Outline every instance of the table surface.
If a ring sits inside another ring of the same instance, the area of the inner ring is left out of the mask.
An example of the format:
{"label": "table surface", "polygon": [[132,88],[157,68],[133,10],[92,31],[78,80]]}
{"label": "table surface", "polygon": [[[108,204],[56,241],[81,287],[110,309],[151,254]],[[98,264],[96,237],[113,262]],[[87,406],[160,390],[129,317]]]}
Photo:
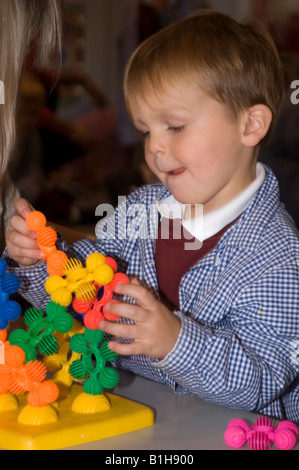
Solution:
{"label": "table surface", "polygon": [[[206,402],[194,395],[187,394],[179,395],[163,385],[126,372],[120,371],[120,383],[113,391],[114,394],[133,400],[149,407],[154,411],[155,419],[155,424],[150,427],[122,435],[74,447],[68,450],[160,450],[230,450],[225,443],[223,437],[228,424],[233,418],[241,418],[246,420],[250,426],[258,415],[250,412],[234,410],[222,407]],[[299,450],[298,442],[294,450]],[[249,450],[248,445],[241,450]],[[273,445],[271,450],[278,450]]]}

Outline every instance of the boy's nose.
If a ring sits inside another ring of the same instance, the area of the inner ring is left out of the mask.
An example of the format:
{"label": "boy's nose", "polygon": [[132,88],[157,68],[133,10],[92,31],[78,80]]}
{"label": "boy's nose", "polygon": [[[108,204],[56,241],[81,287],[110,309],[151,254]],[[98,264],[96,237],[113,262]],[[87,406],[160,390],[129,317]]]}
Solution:
{"label": "boy's nose", "polygon": [[150,135],[149,138],[148,146],[148,150],[153,154],[161,157],[166,155],[167,153],[167,146],[165,140],[161,136],[157,135]]}

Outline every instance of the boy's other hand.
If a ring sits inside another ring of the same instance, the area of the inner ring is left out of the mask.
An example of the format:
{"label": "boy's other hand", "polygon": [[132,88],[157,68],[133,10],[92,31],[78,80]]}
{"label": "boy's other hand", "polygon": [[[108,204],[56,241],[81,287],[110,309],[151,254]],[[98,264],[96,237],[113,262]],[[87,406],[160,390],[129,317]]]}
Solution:
{"label": "boy's other hand", "polygon": [[134,324],[127,324],[105,321],[100,323],[100,329],[106,333],[116,337],[131,339],[133,343],[121,343],[113,341],[109,342],[109,348],[120,355],[136,355],[143,354],[149,357],[156,358],[161,360],[172,350],[176,343],[181,329],[181,323],[179,319],[150,293],[148,290],[140,285],[137,280],[133,280],[131,284],[122,284],[118,285],[115,292],[122,295],[126,295],[137,300],[138,305],[134,305],[127,303],[111,303],[104,306],[109,312],[134,321]]}
{"label": "boy's other hand", "polygon": [[44,259],[44,256],[39,248],[36,238],[36,233],[29,230],[26,224],[26,218],[30,212],[34,210],[28,201],[22,198],[20,198],[15,201],[16,214],[11,217],[8,229],[6,235],[6,245],[10,257],[20,265],[25,266],[30,266],[34,264],[39,260]]}

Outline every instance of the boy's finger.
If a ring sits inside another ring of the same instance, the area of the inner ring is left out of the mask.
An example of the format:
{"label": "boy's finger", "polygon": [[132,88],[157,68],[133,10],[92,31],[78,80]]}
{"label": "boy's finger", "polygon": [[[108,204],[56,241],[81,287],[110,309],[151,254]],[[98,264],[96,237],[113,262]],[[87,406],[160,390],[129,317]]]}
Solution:
{"label": "boy's finger", "polygon": [[37,242],[33,239],[23,235],[23,234],[17,231],[11,231],[11,233],[9,236],[7,242],[16,247],[19,247],[20,250],[35,250],[35,251],[39,250],[40,252]]}
{"label": "boy's finger", "polygon": [[10,255],[13,259],[17,259],[19,260],[24,258],[33,260],[44,260],[44,256],[42,252],[34,247],[32,248],[17,247],[16,245],[7,243],[7,248]]}
{"label": "boy's finger", "polygon": [[139,285],[130,283],[131,284],[118,284],[115,288],[115,293],[128,296],[138,301],[139,305],[145,307],[152,303],[156,301],[156,300],[152,294],[145,288]]}
{"label": "boy's finger", "polygon": [[143,321],[142,310],[135,305],[127,303],[119,303],[109,302],[105,305],[104,309],[109,313],[135,321]]}
{"label": "boy's finger", "polygon": [[30,267],[39,262],[41,260],[34,258],[19,258],[18,260],[18,264],[21,266],[26,267]]}
{"label": "boy's finger", "polygon": [[32,232],[27,226],[25,221],[22,216],[21,216],[17,214],[11,217],[10,221],[10,225],[8,231],[8,233],[16,232],[22,234],[22,235],[31,239],[36,239],[36,232]]}
{"label": "boy's finger", "polygon": [[114,352],[120,355],[126,356],[130,356],[134,355],[139,354],[139,349],[138,344],[134,343],[136,342],[130,343],[121,343],[113,341],[108,342],[108,348],[112,350]]}
{"label": "boy's finger", "polygon": [[99,329],[107,334],[116,337],[130,339],[135,339],[137,333],[135,325],[130,324],[118,323],[106,321],[101,321],[99,325]]}
{"label": "boy's finger", "polygon": [[9,252],[13,259],[21,257],[39,259],[43,259],[44,257],[37,243],[36,239],[31,238],[28,234],[22,234],[21,231],[15,229],[10,226],[7,232],[6,237],[6,244]]}
{"label": "boy's finger", "polygon": [[25,220],[26,218],[34,209],[31,205],[27,200],[23,198],[20,198],[16,200],[14,204],[17,211]]}

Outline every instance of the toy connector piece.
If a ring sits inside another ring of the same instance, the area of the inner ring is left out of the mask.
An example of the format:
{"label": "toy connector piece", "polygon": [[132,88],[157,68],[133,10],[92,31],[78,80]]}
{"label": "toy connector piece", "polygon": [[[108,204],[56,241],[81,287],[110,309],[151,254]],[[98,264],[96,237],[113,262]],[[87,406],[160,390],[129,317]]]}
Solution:
{"label": "toy connector piece", "polygon": [[251,428],[248,434],[248,443],[251,450],[269,450],[270,446],[273,441],[274,433],[274,427],[272,424],[270,419],[266,417],[261,417],[256,420],[254,424]]}
{"label": "toy connector piece", "polygon": [[40,249],[44,255],[47,263],[47,268],[49,275],[63,275],[64,266],[67,261],[67,255],[61,251],[56,249],[57,234],[55,230],[51,227],[46,226],[47,222],[46,217],[41,212],[37,211],[33,211],[27,216],[26,220],[26,224],[29,229],[37,234],[36,238]]}
{"label": "toy connector piece", "polygon": [[274,439],[274,443],[277,448],[281,450],[291,450],[296,444],[297,441],[298,429],[294,422],[288,421],[283,421],[278,424],[275,432]]}
{"label": "toy connector piece", "polygon": [[59,399],[64,399],[69,396],[71,387],[73,384],[73,379],[70,373],[70,367],[75,360],[79,360],[82,358],[82,354],[76,353],[70,350],[69,341],[70,343],[70,338],[76,334],[83,334],[85,329],[81,322],[75,321],[74,326],[70,332],[65,334],[55,332],[59,347],[58,352],[50,356],[45,356],[43,360],[48,372],[53,373],[52,381],[57,384],[60,391]]}
{"label": "toy connector piece", "polygon": [[0,342],[4,343],[6,341],[7,337],[7,330],[3,329],[4,330],[0,330]]}
{"label": "toy connector piece", "polygon": [[247,437],[249,432],[249,426],[244,420],[240,419],[235,419],[230,422],[224,435],[224,439],[227,445],[232,448],[237,449],[243,447],[247,441]]}
{"label": "toy connector piece", "polygon": [[7,273],[7,264],[4,259],[0,258],[0,330],[4,330],[8,325],[9,322],[17,320],[20,316],[22,312],[21,306],[15,301],[10,299],[10,295],[16,294],[20,286],[20,282],[17,276],[11,273]]}
{"label": "toy connector piece", "polygon": [[103,393],[104,388],[112,389],[116,386],[119,380],[119,373],[114,369],[106,366],[107,361],[113,361],[118,355],[110,350],[107,346],[108,341],[103,342],[104,333],[99,330],[92,330],[86,329],[83,335],[81,334],[77,334],[70,339],[70,347],[73,351],[82,355],[82,359],[73,362],[70,367],[70,373],[74,379],[82,380],[86,379],[83,387],[85,393],[92,395],[99,395]]}
{"label": "toy connector piece", "polygon": [[43,407],[57,400],[59,393],[58,387],[53,382],[45,381],[47,373],[46,367],[39,361],[32,361],[25,365],[25,353],[20,347],[11,345],[7,340],[5,346],[5,364],[0,364],[0,393],[5,394],[10,393],[16,396],[29,392],[27,399],[29,404],[34,407]]}
{"label": "toy connector piece", "polygon": [[[115,274],[111,260],[100,253],[93,253],[86,258],[86,267],[83,266],[81,262],[75,259],[69,259],[64,268],[64,277],[60,276],[52,276],[48,278],[45,284],[45,289],[50,296],[52,301],[66,307],[70,306],[73,299],[73,294],[79,299],[88,302],[93,301],[96,297],[97,290],[95,284],[102,285],[108,285],[113,279]],[[109,264],[105,262],[108,259]]]}
{"label": "toy connector piece", "polygon": [[97,285],[96,295],[94,300],[89,302],[83,301],[76,297],[73,299],[72,306],[75,312],[83,316],[84,325],[89,329],[93,330],[99,328],[99,325],[102,320],[106,319],[110,321],[115,321],[120,317],[118,316],[106,311],[105,306],[107,302],[111,302],[118,303],[118,300],[113,298],[114,291],[116,286],[122,283],[130,283],[129,278],[124,274],[116,272],[112,280],[109,284],[102,286]]}
{"label": "toy connector piece", "polygon": [[67,333],[73,328],[74,320],[71,315],[66,310],[66,308],[52,302],[49,302],[46,308],[46,313],[38,309],[32,308],[29,309],[25,312],[24,317],[25,324],[29,327],[29,331],[20,330],[16,330],[11,333],[9,337],[10,343],[23,349],[26,356],[26,362],[28,362],[36,359],[38,352],[43,355],[51,355],[57,352],[59,348],[58,342],[54,334],[56,332],[63,333]]}
{"label": "toy connector piece", "polygon": [[87,415],[88,414],[94,414],[106,411],[111,408],[111,403],[109,399],[105,394],[97,395],[92,395],[84,392],[77,396],[73,403],[71,408],[74,413],[83,414]]}
{"label": "toy connector piece", "polygon": [[260,416],[250,428],[245,421],[241,419],[235,419],[230,422],[224,436],[224,440],[229,447],[237,449],[243,447],[247,441],[251,450],[268,450],[273,442],[279,450],[291,450],[296,444],[298,432],[297,426],[293,423],[289,421],[282,421],[275,429],[270,419],[267,417]]}

